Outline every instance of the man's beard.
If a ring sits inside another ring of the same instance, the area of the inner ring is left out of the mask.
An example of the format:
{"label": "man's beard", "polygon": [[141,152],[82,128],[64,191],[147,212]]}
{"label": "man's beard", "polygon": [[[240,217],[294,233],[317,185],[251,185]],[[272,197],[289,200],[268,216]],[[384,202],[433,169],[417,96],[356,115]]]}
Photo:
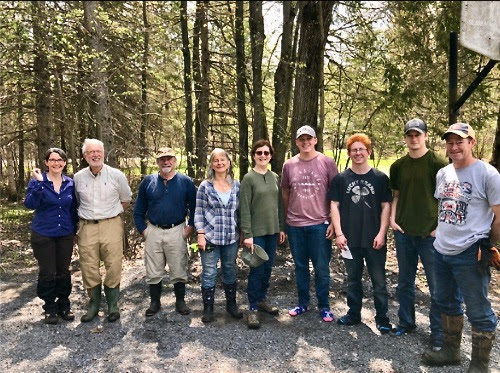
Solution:
{"label": "man's beard", "polygon": [[162,167],[162,173],[167,174],[171,172],[172,171],[172,167],[170,166],[166,166]]}

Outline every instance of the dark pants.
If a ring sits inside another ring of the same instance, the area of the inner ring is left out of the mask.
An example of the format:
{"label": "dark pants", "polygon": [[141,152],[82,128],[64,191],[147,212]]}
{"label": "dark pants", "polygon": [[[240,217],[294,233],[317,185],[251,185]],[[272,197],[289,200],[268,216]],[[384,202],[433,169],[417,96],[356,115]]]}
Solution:
{"label": "dark pants", "polygon": [[387,317],[388,307],[388,294],[386,286],[385,269],[387,247],[377,250],[370,248],[350,248],[353,259],[344,259],[347,275],[347,281],[348,285],[347,294],[347,302],[349,309],[348,313],[352,320],[357,322],[361,321],[361,314],[363,295],[362,277],[364,268],[364,261],[366,261],[366,266],[372,282],[374,302],[376,313],[375,319],[377,324],[381,325],[385,325],[389,324],[389,318]]}
{"label": "dark pants", "polygon": [[58,311],[65,311],[70,309],[69,296],[71,292],[71,274],[69,270],[73,249],[74,234],[61,237],[47,237],[31,231],[31,245],[39,266],[39,272],[37,288],[37,296],[41,298],[45,303],[43,307],[46,313],[54,313]]}
{"label": "dark pants", "polygon": [[256,237],[253,238],[253,242],[263,248],[268,255],[269,260],[257,267],[253,268],[251,266],[248,277],[248,286],[247,291],[249,303],[249,308],[256,311],[258,303],[266,299],[267,291],[270,285],[270,279],[276,253],[279,236],[277,233],[273,235],[268,235]]}

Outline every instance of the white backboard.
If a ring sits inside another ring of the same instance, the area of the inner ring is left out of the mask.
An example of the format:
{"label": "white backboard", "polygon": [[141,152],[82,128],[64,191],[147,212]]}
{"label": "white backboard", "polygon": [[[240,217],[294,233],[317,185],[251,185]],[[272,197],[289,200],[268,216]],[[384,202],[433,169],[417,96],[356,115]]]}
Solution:
{"label": "white backboard", "polygon": [[495,60],[500,60],[500,1],[462,1],[460,33],[460,43],[465,47],[476,52]]}

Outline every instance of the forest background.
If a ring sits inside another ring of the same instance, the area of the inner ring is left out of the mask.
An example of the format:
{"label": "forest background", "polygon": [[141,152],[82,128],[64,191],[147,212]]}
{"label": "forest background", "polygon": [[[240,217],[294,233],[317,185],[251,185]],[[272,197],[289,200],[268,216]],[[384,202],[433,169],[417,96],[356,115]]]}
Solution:
{"label": "forest background", "polygon": [[[71,174],[85,166],[81,151],[82,140],[88,137],[100,138],[105,144],[108,164],[121,168],[133,183],[156,168],[152,153],[161,146],[173,146],[182,160],[182,170],[199,182],[204,176],[208,154],[215,147],[226,148],[233,157],[240,179],[250,167],[249,148],[255,139],[270,138],[276,150],[271,169],[280,174],[283,161],[296,152],[293,135],[298,127],[308,123],[318,130],[318,149],[334,157],[341,169],[345,168],[345,139],[354,132],[365,132],[372,138],[374,147],[373,166],[383,166],[405,151],[401,127],[409,119],[418,115],[429,124],[429,147],[442,152],[441,134],[448,125],[448,60],[450,31],[459,31],[461,1],[290,1],[168,1],[84,1],[1,1],[0,6],[0,188],[2,201],[22,201],[31,168],[43,166],[43,153],[51,146],[66,149],[70,160],[67,173]],[[459,120],[468,122],[478,130],[477,156],[498,166],[500,116],[499,93],[499,70],[497,65],[461,109]],[[484,56],[461,47],[458,52],[459,93],[464,91],[489,60]]]}

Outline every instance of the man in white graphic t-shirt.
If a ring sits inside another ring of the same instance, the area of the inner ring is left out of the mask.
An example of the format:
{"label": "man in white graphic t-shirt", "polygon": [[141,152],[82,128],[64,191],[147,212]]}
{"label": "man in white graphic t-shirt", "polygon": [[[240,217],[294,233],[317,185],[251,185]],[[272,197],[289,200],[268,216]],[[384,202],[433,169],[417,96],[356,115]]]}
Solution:
{"label": "man in white graphic t-shirt", "polygon": [[[455,123],[441,136],[446,142],[447,155],[453,163],[441,169],[437,174],[435,196],[438,200],[438,223],[434,245],[436,250],[434,264],[436,281],[435,288],[435,298],[441,313],[444,344],[440,351],[430,351],[423,354],[423,363],[433,366],[456,365],[461,361],[460,348],[464,318],[463,302],[465,302],[467,317],[472,326],[472,349],[471,360],[468,372],[488,372],[489,359],[494,339],[498,321],[488,297],[488,288],[491,276],[489,266],[490,262],[498,266],[499,252],[491,246],[500,240],[500,175],[494,167],[474,157],[471,151],[476,142],[475,133],[471,126],[465,123]],[[490,257],[496,260],[483,263],[484,259]]]}
{"label": "man in white graphic t-shirt", "polygon": [[296,316],[308,311],[310,302],[309,286],[310,282],[309,260],[313,264],[315,276],[315,283],[318,305],[323,321],[328,322],[333,321],[333,315],[330,310],[329,301],[329,291],[330,279],[329,266],[332,249],[333,228],[330,222],[330,215],[329,202],[326,197],[331,181],[338,172],[337,166],[334,160],[315,150],[315,146],[318,142],[314,128],[308,126],[304,126],[298,129],[296,136],[296,144],[300,153],[283,163],[282,182],[281,181],[284,211],[286,216],[286,227],[290,246],[295,265],[295,272],[298,294],[298,306],[289,310],[290,316]]}

